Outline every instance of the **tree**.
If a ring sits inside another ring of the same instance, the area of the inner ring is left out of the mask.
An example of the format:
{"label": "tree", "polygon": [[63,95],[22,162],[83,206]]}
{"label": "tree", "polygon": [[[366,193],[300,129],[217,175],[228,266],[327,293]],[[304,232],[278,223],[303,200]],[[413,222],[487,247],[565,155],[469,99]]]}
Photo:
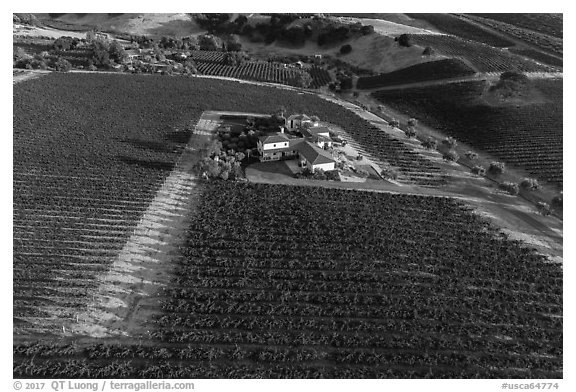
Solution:
{"label": "tree", "polygon": [[387,179],[396,180],[398,177],[398,171],[394,169],[391,167],[387,167],[383,169],[382,169],[380,173],[381,177],[385,178],[383,179]]}
{"label": "tree", "polygon": [[426,46],[428,47],[424,47],[426,48],[424,49],[422,54],[425,56],[432,56],[430,55],[434,54],[434,50],[429,46]]}
{"label": "tree", "polygon": [[488,169],[488,173],[497,176],[503,174],[505,170],[505,166],[504,163],[500,162],[491,162],[489,167]]}
{"label": "tree", "polygon": [[210,51],[214,51],[218,50],[219,46],[218,41],[215,36],[209,34],[205,34],[198,37],[198,45],[199,43],[200,50]]}
{"label": "tree", "polygon": [[398,128],[400,126],[400,122],[399,121],[395,119],[391,119],[388,124],[389,124],[390,127]]}
{"label": "tree", "polygon": [[453,150],[450,150],[443,154],[443,159],[449,161],[454,162],[458,161],[459,157],[458,153],[457,152]]}
{"label": "tree", "polygon": [[297,72],[294,76],[289,79],[288,84],[298,87],[304,88],[308,88],[312,82],[312,78],[308,72],[304,71],[299,71],[301,72]]}
{"label": "tree", "polygon": [[54,68],[59,72],[67,72],[71,70],[72,66],[70,62],[66,60],[59,56],[57,60],[54,64]]}
{"label": "tree", "polygon": [[53,48],[56,50],[65,51],[71,49],[72,45],[72,38],[67,36],[63,36],[56,39],[53,44]]}
{"label": "tree", "polygon": [[115,62],[119,64],[121,64],[125,63],[128,58],[128,56],[122,45],[118,42],[118,41],[114,40],[110,43],[109,50],[109,58]]}
{"label": "tree", "polygon": [[507,192],[512,195],[518,195],[519,191],[519,187],[518,184],[511,182],[503,182],[503,183],[499,185],[500,189],[501,189]]}
{"label": "tree", "polygon": [[375,29],[374,30],[374,26],[370,25],[365,25],[361,27],[361,30],[360,30],[363,35],[368,35],[374,33]]}
{"label": "tree", "polygon": [[551,211],[551,209],[550,205],[544,202],[538,202],[536,205],[537,209],[539,213],[545,216],[550,215]]}
{"label": "tree", "polygon": [[436,149],[437,147],[437,142],[434,138],[430,137],[422,141],[422,146],[427,149]]}
{"label": "tree", "polygon": [[471,173],[482,176],[486,173],[486,169],[484,167],[477,165],[471,169]]}
{"label": "tree", "polygon": [[408,126],[404,132],[408,138],[416,137],[417,135],[415,128],[411,126]]}
{"label": "tree", "polygon": [[110,65],[109,44],[106,40],[97,39],[92,42],[93,58],[92,58],[94,65],[99,66],[106,66]]}
{"label": "tree", "polygon": [[550,206],[552,210],[557,211],[561,211],[563,208],[563,193],[561,193],[561,194],[554,197],[551,201]]}
{"label": "tree", "polygon": [[412,46],[411,37],[410,35],[405,33],[406,34],[401,34],[397,39],[400,46],[406,47],[410,47]]}
{"label": "tree", "polygon": [[242,65],[245,59],[245,55],[240,52],[227,52],[224,56],[224,64],[232,66],[238,66]]}
{"label": "tree", "polygon": [[457,145],[457,142],[455,138],[451,137],[447,137],[441,142],[445,145],[450,149],[454,149]]}
{"label": "tree", "polygon": [[345,44],[347,45],[343,45],[340,49],[340,53],[344,55],[350,53],[352,50],[352,46],[349,44]]}
{"label": "tree", "polygon": [[521,188],[527,190],[536,190],[540,188],[540,186],[537,180],[535,179],[529,178],[525,178],[521,181],[520,186]]}

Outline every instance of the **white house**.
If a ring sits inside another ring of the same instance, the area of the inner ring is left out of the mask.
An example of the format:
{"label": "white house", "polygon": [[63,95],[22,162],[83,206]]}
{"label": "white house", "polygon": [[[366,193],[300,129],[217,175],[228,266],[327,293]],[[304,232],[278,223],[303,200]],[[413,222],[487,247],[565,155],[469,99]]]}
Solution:
{"label": "white house", "polygon": [[298,143],[302,141],[302,139],[294,138],[290,138],[284,133],[279,132],[275,134],[260,137],[257,143],[257,147],[260,155],[260,161],[268,161],[284,159],[296,156],[297,152],[294,147]]}
{"label": "white house", "polygon": [[301,165],[308,168],[313,172],[320,169],[327,171],[335,170],[335,161],[328,152],[324,150],[319,148],[313,144],[307,141],[305,141],[297,146]]}

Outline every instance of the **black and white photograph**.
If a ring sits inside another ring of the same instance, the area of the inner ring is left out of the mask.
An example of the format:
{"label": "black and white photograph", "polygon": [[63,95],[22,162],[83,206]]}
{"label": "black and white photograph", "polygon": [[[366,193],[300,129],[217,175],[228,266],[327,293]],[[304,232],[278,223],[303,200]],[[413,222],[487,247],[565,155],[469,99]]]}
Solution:
{"label": "black and white photograph", "polygon": [[[224,12],[238,10],[263,11],[272,7],[229,3],[205,13],[106,13],[119,7],[111,3],[92,13],[13,13],[12,155],[12,247],[12,285],[12,373],[5,390],[214,390],[210,380],[250,379],[256,389],[258,380],[354,380],[341,390],[384,391],[436,385],[444,391],[529,389],[568,391],[564,370],[563,161],[563,9],[553,4],[539,12],[522,12],[522,5],[502,12],[494,4],[483,12],[423,13],[430,8],[405,5],[413,13],[297,12],[311,7],[284,4],[279,12]],[[77,10],[74,5],[36,4],[39,10]],[[305,382],[303,390],[341,389]],[[387,12],[387,5],[374,3],[361,9]],[[461,380],[460,384],[425,384],[425,380]],[[178,10],[201,8],[182,2]],[[315,5],[315,11],[332,8],[327,3]]]}

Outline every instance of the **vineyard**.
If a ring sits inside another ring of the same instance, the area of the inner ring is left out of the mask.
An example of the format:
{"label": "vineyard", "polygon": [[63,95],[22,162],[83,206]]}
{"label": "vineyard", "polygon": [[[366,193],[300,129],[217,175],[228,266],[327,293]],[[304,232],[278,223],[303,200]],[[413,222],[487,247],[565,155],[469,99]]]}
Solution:
{"label": "vineyard", "polygon": [[547,14],[541,13],[537,14],[521,13],[491,13],[487,14],[472,14],[486,19],[490,19],[506,23],[515,26],[535,31],[541,33],[550,35],[554,37],[562,39],[563,37],[563,18],[562,14]]}
{"label": "vineyard", "polygon": [[424,47],[429,46],[439,53],[451,57],[459,58],[469,61],[481,72],[501,72],[509,70],[514,70],[524,72],[556,72],[557,68],[541,64],[534,61],[512,53],[502,49],[498,49],[481,43],[470,41],[455,36],[443,35],[412,34],[411,37],[414,43]]}
{"label": "vineyard", "polygon": [[510,164],[526,170],[540,179],[562,186],[563,180],[563,116],[562,97],[563,87],[562,80],[541,80],[534,82],[536,87],[545,97],[546,103],[535,103],[523,106],[489,106],[480,100],[485,87],[485,82],[475,82],[457,83],[431,87],[376,92],[372,95],[382,102],[402,112],[422,120],[426,124],[438,129],[455,138],[487,152]]}
{"label": "vineyard", "polygon": [[156,316],[154,330],[128,345],[104,341],[88,344],[38,342],[14,345],[14,378],[67,378],[413,378],[563,378],[562,269],[499,233],[452,199],[339,190],[322,188],[213,182],[203,184],[203,194],[188,230],[188,246],[183,249],[172,286],[165,291],[163,314]]}
{"label": "vineyard", "polygon": [[53,50],[54,40],[46,39],[33,38],[27,37],[29,38],[14,38],[13,43],[13,49],[21,48],[31,55],[39,54],[43,52],[50,52],[46,59],[55,60],[60,57],[70,62],[73,67],[88,67],[88,62],[93,56],[93,51],[89,48],[81,48],[63,51],[59,50]]}
{"label": "vineyard", "polygon": [[332,80],[329,72],[322,68],[313,65],[309,70],[302,71],[295,68],[285,68],[282,64],[278,63],[258,61],[250,61],[238,66],[227,65],[223,63],[223,52],[212,52],[192,51],[192,57],[195,61],[197,70],[202,74],[206,75],[228,77],[249,80],[291,85],[296,85],[294,82],[296,76],[302,72],[308,72],[312,78],[312,82],[309,88],[319,88],[328,84]]}
{"label": "vineyard", "polygon": [[535,60],[539,62],[557,67],[563,67],[563,60],[553,56],[544,53],[533,49],[525,49],[511,48],[510,52],[524,56]]}
{"label": "vineyard", "polygon": [[433,13],[420,13],[416,14],[406,14],[410,17],[416,19],[424,20],[430,23],[438,29],[446,33],[469,40],[478,42],[495,47],[507,47],[512,46],[515,44],[509,40],[508,40],[458,18],[458,17],[449,14]]}
{"label": "vineyard", "polygon": [[448,78],[454,78],[474,75],[476,72],[469,67],[459,59],[445,59],[441,60],[418,64],[392,72],[368,77],[362,77],[358,79],[357,86],[358,89],[370,89],[402,84],[445,79]]}
{"label": "vineyard", "polygon": [[30,330],[46,328],[52,330],[60,319],[54,315],[55,308],[61,318],[72,317],[76,309],[86,301],[84,294],[92,287],[94,276],[107,268],[136,225],[142,213],[172,168],[190,134],[186,127],[197,120],[204,110],[213,110],[271,113],[283,105],[289,113],[310,113],[339,126],[365,145],[366,149],[383,160],[400,167],[407,179],[423,184],[438,184],[438,169],[419,155],[408,150],[402,142],[390,138],[353,113],[313,95],[234,82],[194,78],[168,78],[157,75],[103,74],[52,74],[14,86],[13,175],[14,203],[14,323],[16,329]]}
{"label": "vineyard", "polygon": [[563,52],[563,42],[562,38],[558,38],[539,33],[533,30],[529,30],[492,19],[478,17],[471,15],[467,15],[466,17],[516,38],[536,46],[551,53],[562,56]]}

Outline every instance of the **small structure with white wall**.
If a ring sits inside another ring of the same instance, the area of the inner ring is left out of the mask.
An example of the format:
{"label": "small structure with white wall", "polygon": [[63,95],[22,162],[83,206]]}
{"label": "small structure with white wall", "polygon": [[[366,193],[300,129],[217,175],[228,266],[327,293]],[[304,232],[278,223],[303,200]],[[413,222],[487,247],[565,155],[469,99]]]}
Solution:
{"label": "small structure with white wall", "polygon": [[291,130],[295,130],[299,128],[307,126],[312,127],[318,127],[318,122],[314,120],[305,114],[296,114],[288,117],[286,122],[286,126]]}

